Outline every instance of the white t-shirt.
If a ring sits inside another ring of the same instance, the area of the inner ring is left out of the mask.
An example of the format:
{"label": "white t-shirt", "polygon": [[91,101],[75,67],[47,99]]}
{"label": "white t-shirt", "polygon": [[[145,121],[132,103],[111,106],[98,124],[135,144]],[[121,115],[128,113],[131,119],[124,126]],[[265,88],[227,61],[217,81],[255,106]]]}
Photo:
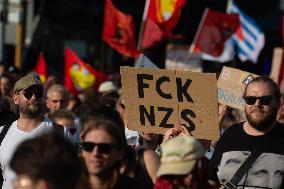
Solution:
{"label": "white t-shirt", "polygon": [[[28,139],[36,137],[45,133],[50,132],[53,130],[53,123],[50,119],[46,118],[45,118],[41,124],[38,127],[31,131],[27,132],[18,129],[18,122],[17,120],[13,122],[8,131],[4,139],[1,144],[0,149],[0,160],[1,168],[3,172],[3,177],[4,181],[3,184],[2,189],[13,189],[12,184],[12,180],[16,177],[15,173],[11,170],[9,164],[14,152],[19,144],[25,140]],[[65,127],[64,130],[64,136],[69,139],[70,139],[70,135],[67,129]]]}

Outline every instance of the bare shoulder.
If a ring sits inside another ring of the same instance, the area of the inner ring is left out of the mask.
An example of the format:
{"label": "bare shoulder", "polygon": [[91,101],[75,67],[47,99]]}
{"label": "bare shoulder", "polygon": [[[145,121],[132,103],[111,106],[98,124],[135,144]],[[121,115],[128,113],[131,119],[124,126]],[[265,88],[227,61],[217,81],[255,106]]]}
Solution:
{"label": "bare shoulder", "polygon": [[160,157],[154,150],[148,149],[144,151],[144,155],[143,156],[146,168],[148,172],[148,173],[152,179],[153,181],[154,182],[156,178],[156,174],[160,165]]}

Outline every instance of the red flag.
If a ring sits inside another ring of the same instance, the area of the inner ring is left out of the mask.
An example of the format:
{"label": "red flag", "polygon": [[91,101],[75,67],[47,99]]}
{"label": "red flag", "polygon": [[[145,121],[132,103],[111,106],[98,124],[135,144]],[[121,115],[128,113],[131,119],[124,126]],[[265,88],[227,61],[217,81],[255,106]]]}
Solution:
{"label": "red flag", "polygon": [[98,87],[102,82],[107,80],[107,76],[103,73],[94,69],[94,68],[84,62],[78,57],[76,55],[70,48],[66,48],[65,53],[65,61],[64,82],[64,86],[74,95],[76,95],[84,91],[89,88],[93,87],[98,88]]}
{"label": "red flag", "polygon": [[[284,52],[282,55],[282,62],[280,68],[278,79],[278,82],[279,86],[282,86],[282,83],[284,75],[284,54],[283,56]],[[284,49],[284,16],[282,16],[282,49]]]}
{"label": "red flag", "polygon": [[224,48],[224,44],[226,40],[230,38],[233,33],[235,33],[238,28],[240,23],[238,14],[227,14],[215,11],[208,9],[206,9],[196,35],[197,35],[195,41],[193,42],[194,47],[193,51],[196,52],[203,52],[216,57],[220,56],[222,53]]}
{"label": "red flag", "polygon": [[103,30],[103,40],[108,43],[111,47],[120,53],[131,57],[135,57],[139,56],[140,52],[136,50],[136,42],[135,37],[134,22],[132,16],[124,14],[124,13],[115,8],[115,7],[111,1],[112,0],[106,0],[105,3],[104,27]]}
{"label": "red flag", "polygon": [[42,83],[44,83],[46,80],[48,76],[48,72],[46,63],[43,53],[40,53],[38,58],[37,63],[34,70],[39,76]]}
{"label": "red flag", "polygon": [[[145,25],[145,29],[143,37],[142,48],[148,48],[152,46],[157,42],[159,41],[156,40],[151,42],[150,38],[159,39],[161,41],[166,38],[170,38],[175,37],[172,35],[172,31],[176,25],[178,23],[181,12],[182,7],[186,4],[186,0],[170,0],[170,2],[162,0],[150,0],[150,3],[147,15],[147,17]],[[156,31],[151,33],[146,31]]]}
{"label": "red flag", "polygon": [[156,43],[158,43],[163,40],[165,36],[164,33],[156,23],[150,19],[147,19],[145,25],[144,35],[142,43],[142,47],[145,49],[149,48],[155,44]]}

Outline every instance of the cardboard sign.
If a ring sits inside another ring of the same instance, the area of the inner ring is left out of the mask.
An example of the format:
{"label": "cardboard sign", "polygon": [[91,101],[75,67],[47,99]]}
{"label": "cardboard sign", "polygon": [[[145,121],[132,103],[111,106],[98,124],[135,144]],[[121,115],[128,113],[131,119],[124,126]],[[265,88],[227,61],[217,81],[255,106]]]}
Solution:
{"label": "cardboard sign", "polygon": [[175,46],[171,45],[167,47],[166,54],[166,59],[165,64],[167,69],[182,70],[186,70],[196,72],[202,72],[202,64],[201,55],[199,54],[193,53],[189,53],[189,47],[187,46]]}
{"label": "cardboard sign", "polygon": [[216,75],[211,73],[201,73],[184,71],[143,68],[121,67],[120,70],[122,81],[122,93],[125,104],[126,116],[126,123],[131,130],[143,131],[153,133],[164,134],[169,128],[178,127],[183,124],[190,130],[194,137],[202,139],[215,140],[219,137],[218,115],[217,108],[217,88]]}
{"label": "cardboard sign", "polygon": [[232,68],[224,66],[220,75],[217,82],[218,90],[218,102],[241,110],[244,110],[244,105],[245,103],[243,99],[243,95],[245,88],[245,87],[253,78],[257,77],[257,75],[247,72]]}

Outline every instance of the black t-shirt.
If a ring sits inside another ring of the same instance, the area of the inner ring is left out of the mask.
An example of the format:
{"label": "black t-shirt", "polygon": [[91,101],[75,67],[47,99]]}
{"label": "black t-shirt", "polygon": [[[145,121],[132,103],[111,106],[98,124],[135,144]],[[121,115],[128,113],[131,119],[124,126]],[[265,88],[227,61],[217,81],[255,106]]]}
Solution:
{"label": "black t-shirt", "polygon": [[283,175],[284,177],[284,125],[277,124],[270,132],[265,135],[259,136],[251,136],[246,133],[243,128],[243,123],[238,123],[227,129],[218,142],[209,165],[209,179],[221,184],[231,179],[231,178],[241,165],[255,148],[259,145],[263,145],[262,153],[253,164],[238,184],[239,188],[284,188]]}
{"label": "black t-shirt", "polygon": [[119,179],[115,187],[113,188],[118,189],[142,189],[139,185],[139,183],[133,178],[131,178],[125,175],[121,174],[119,177]]}

